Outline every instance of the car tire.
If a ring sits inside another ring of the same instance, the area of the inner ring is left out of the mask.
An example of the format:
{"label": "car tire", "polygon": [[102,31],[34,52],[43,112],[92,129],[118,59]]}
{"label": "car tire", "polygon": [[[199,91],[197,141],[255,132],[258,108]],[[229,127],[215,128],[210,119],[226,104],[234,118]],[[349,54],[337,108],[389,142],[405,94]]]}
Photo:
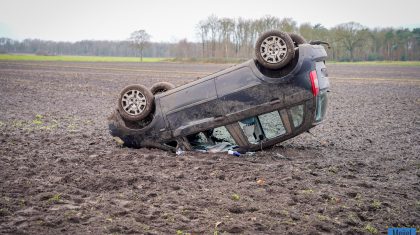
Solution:
{"label": "car tire", "polygon": [[300,35],[294,33],[290,33],[289,35],[293,42],[295,47],[297,47],[301,44],[303,44],[307,43],[305,39],[305,38]]}
{"label": "car tire", "polygon": [[139,121],[147,117],[150,113],[153,107],[154,97],[150,90],[146,87],[142,85],[129,85],[122,90],[119,96],[118,102],[118,106],[119,112],[123,119],[130,121]]}
{"label": "car tire", "polygon": [[171,83],[167,82],[159,82],[154,84],[153,85],[150,89],[151,93],[154,95],[158,94],[163,93],[172,89],[176,86]]}
{"label": "car tire", "polygon": [[255,55],[257,60],[260,64],[266,68],[271,69],[279,69],[283,67],[289,63],[293,58],[295,53],[294,49],[294,45],[292,40],[288,34],[284,32],[275,30],[263,33],[258,39],[255,48]]}

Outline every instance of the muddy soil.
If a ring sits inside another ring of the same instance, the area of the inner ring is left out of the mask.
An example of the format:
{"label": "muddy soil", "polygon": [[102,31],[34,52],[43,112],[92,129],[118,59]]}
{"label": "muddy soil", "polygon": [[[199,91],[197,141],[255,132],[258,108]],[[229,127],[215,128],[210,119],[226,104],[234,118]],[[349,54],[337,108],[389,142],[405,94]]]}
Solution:
{"label": "muddy soil", "polygon": [[212,234],[223,233],[264,234],[341,234],[386,233],[388,227],[420,227],[420,67],[398,67],[329,65],[332,86],[327,121],[312,130],[267,150],[239,157],[223,154],[210,154],[189,152],[179,156],[161,150],[120,148],[107,132],[106,118],[116,105],[116,95],[127,84],[138,83],[150,86],[157,81],[168,81],[180,85],[224,68],[228,65],[212,65],[161,63],[77,63],[55,62],[1,62],[0,69],[0,234]]}

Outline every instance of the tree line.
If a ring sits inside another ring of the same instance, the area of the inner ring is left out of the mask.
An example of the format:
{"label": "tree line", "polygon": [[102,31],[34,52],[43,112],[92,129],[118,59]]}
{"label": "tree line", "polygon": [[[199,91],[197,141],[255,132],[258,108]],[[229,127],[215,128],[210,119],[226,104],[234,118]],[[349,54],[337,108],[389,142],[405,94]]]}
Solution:
{"label": "tree line", "polygon": [[[36,39],[26,39],[22,41],[15,40],[8,38],[0,38],[0,53],[22,53],[42,55],[69,55],[92,56],[110,56],[133,57],[139,56],[138,52],[132,45],[131,41],[127,40],[123,41],[89,40],[85,40],[76,42],[64,42],[48,41]],[[149,45],[145,49],[144,55],[147,57],[173,57],[170,48],[173,47],[173,43],[148,43]]]}
{"label": "tree line", "polygon": [[[343,23],[329,29],[319,24],[304,23],[299,25],[292,18],[280,18],[272,16],[267,16],[254,20],[239,18],[234,19],[230,18],[219,18],[213,15],[199,22],[197,26],[196,31],[201,41],[200,51],[200,55],[196,54],[192,56],[228,58],[248,58],[252,56],[255,43],[259,35],[268,30],[275,29],[288,32],[294,32],[303,36],[308,42],[312,40],[320,40],[330,43],[329,56],[329,60],[340,61],[390,60],[420,60],[420,28],[416,28],[412,30],[405,28],[380,28],[370,29],[358,23],[354,22]],[[197,46],[192,43],[188,44],[184,41],[178,43],[178,52],[183,56],[188,55],[191,49]]]}
{"label": "tree line", "polygon": [[[292,18],[280,18],[272,16],[267,16],[257,19],[231,18],[222,18],[212,15],[198,22],[195,29],[199,42],[194,42],[183,39],[175,43],[157,42],[149,42],[149,36],[143,29],[132,33],[129,39],[122,41],[109,41],[87,40],[75,42],[59,42],[34,39],[27,39],[19,41],[8,38],[0,38],[0,53],[27,53],[45,55],[73,55],[106,56],[130,56],[192,58],[228,59],[235,58],[244,59],[252,57],[255,43],[259,35],[265,31],[274,29],[297,33],[303,36],[308,42],[312,40],[319,40],[331,43],[328,52],[330,60],[339,61],[394,60],[420,60],[420,28],[411,29],[403,28],[377,28],[371,29],[355,22],[343,23],[329,29],[319,24],[303,23],[299,25]],[[140,42],[138,36],[142,36]]]}

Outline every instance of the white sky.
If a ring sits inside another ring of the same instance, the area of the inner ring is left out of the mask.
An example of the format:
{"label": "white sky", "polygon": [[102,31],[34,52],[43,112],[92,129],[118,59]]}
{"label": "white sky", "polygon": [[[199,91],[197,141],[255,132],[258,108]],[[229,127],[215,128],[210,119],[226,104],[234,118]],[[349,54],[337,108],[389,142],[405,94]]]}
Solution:
{"label": "white sky", "polygon": [[0,37],[8,37],[16,39],[33,38],[61,41],[76,41],[85,39],[108,40],[123,40],[128,38],[131,32],[140,29],[145,29],[152,37],[151,41],[162,41],[173,42],[183,38],[195,41],[197,40],[195,27],[199,21],[212,14],[222,17],[255,19],[266,15],[270,15],[282,18],[289,17],[300,23],[309,22],[313,24],[320,23],[329,28],[341,23],[354,21],[371,28],[378,27],[420,27],[420,0],[353,0],[349,1],[337,0],[229,0],[71,0],[0,0]]}

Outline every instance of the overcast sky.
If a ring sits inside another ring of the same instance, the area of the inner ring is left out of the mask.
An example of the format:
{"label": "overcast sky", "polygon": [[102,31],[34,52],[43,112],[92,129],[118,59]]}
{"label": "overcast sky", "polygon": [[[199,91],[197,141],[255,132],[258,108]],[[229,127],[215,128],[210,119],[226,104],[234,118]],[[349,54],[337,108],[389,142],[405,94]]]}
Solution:
{"label": "overcast sky", "polygon": [[294,19],[298,24],[308,22],[315,24],[319,23],[329,28],[341,23],[355,21],[370,28],[379,27],[407,27],[411,28],[420,27],[420,0],[353,0],[349,1],[331,0],[287,0],[147,0],[5,0],[0,0],[0,37],[8,37],[16,39],[33,38],[60,41],[76,41],[85,39],[108,40],[126,40],[132,32],[139,29],[145,29],[152,37],[151,41],[162,41],[173,42],[183,38],[196,41],[195,27],[199,21],[212,14],[221,17],[256,19],[266,15],[270,15],[282,18],[289,17]]}

